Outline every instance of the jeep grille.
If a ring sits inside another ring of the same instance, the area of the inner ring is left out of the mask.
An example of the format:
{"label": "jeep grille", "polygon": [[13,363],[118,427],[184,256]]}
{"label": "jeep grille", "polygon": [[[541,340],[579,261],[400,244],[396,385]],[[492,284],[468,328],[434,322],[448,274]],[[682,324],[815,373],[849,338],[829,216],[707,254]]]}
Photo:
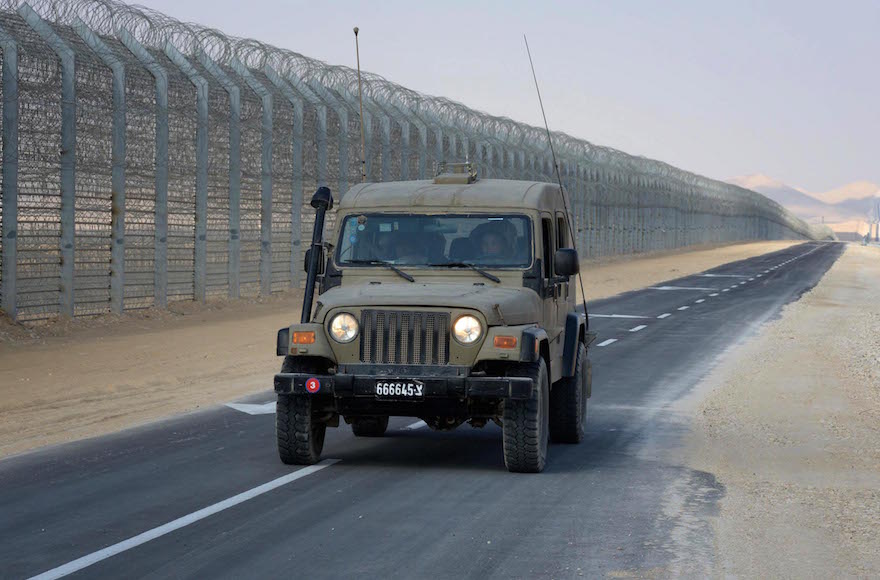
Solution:
{"label": "jeep grille", "polygon": [[360,358],[363,363],[390,364],[436,364],[443,365],[448,364],[449,353],[450,317],[449,313],[378,310],[364,310],[362,313],[360,347]]}

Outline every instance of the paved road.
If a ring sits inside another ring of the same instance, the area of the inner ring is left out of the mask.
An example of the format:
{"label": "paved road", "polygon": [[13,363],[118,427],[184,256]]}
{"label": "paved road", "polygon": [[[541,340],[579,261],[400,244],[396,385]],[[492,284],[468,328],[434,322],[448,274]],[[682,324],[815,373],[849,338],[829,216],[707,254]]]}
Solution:
{"label": "paved road", "polygon": [[[0,578],[21,578],[49,571],[96,578],[315,577],[567,577],[633,574],[705,574],[713,564],[711,519],[725,490],[712,475],[677,464],[674,453],[688,424],[688,396],[721,352],[814,285],[843,251],[841,243],[808,243],[590,304],[591,326],[600,333],[599,345],[591,350],[595,379],[586,441],[578,446],[551,445],[548,469],[541,475],[509,474],[503,467],[500,429],[462,427],[451,433],[434,433],[410,419],[393,419],[387,438],[357,440],[348,428],[329,430],[323,457],[335,459],[316,468],[287,468],[278,462],[274,445],[272,416],[221,407],[101,438],[47,449],[0,462]],[[268,391],[244,402],[258,405],[273,399]]]}

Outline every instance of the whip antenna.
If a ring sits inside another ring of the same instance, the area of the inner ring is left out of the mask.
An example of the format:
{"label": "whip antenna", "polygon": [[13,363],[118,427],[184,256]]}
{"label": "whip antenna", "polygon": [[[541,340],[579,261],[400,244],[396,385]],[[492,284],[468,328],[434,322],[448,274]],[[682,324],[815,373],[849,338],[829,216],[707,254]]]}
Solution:
{"label": "whip antenna", "polygon": [[359,49],[358,38],[359,28],[354,26],[353,31],[355,36],[356,44],[357,71],[358,75],[358,93],[360,113],[361,148],[361,172],[362,182],[366,182],[365,142],[365,137],[363,119],[363,105],[362,96],[361,75],[359,59]]}
{"label": "whip antenna", "polygon": [[[567,216],[571,215],[570,214],[566,197],[562,182],[558,164],[556,158],[552,137],[547,120],[536,74],[526,35],[523,35],[538,98],[546,131],[557,181],[559,186],[559,190]],[[586,320],[586,325],[589,329],[589,317],[587,312],[586,297],[583,281],[579,266],[578,268],[578,279],[582,297],[582,303]],[[575,246],[575,237],[573,227],[570,220],[566,219],[572,246]]]}

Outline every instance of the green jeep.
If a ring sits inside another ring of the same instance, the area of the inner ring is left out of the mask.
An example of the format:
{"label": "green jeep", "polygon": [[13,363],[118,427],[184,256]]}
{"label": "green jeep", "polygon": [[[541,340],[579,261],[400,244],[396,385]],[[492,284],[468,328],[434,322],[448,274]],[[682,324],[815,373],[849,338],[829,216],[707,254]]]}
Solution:
{"label": "green jeep", "polygon": [[[432,180],[360,184],[345,194],[338,208],[336,244],[321,243],[324,213],[333,203],[329,190],[320,187],[312,201],[319,214],[306,262],[310,269],[301,323],[279,330],[277,355],[284,356],[281,372],[275,376],[277,445],[282,462],[289,464],[313,464],[319,461],[327,426],[338,427],[340,415],[358,437],[380,437],[386,432],[390,416],[418,417],[434,430],[451,430],[466,422],[477,428],[492,420],[502,427],[504,462],[511,472],[541,472],[545,466],[548,442],[575,443],[582,441],[591,386],[591,368],[587,348],[596,336],[588,331],[587,313],[577,311],[575,278],[580,264],[570,236],[572,219],[560,188],[548,183],[502,180],[478,180],[470,165],[460,164]],[[318,302],[312,310],[312,287],[319,284]]]}

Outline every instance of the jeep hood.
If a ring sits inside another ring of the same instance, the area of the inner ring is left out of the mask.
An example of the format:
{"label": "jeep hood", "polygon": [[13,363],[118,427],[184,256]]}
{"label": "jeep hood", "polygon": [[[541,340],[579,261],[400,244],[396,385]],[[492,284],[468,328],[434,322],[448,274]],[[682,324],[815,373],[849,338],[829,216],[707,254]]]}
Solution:
{"label": "jeep hood", "polygon": [[327,312],[340,307],[360,308],[365,307],[389,307],[469,308],[477,310],[484,315],[489,325],[517,325],[533,323],[539,320],[542,307],[541,300],[533,290],[527,288],[495,287],[465,283],[384,283],[335,287],[317,298],[320,309],[316,313],[316,319],[323,321]]}

